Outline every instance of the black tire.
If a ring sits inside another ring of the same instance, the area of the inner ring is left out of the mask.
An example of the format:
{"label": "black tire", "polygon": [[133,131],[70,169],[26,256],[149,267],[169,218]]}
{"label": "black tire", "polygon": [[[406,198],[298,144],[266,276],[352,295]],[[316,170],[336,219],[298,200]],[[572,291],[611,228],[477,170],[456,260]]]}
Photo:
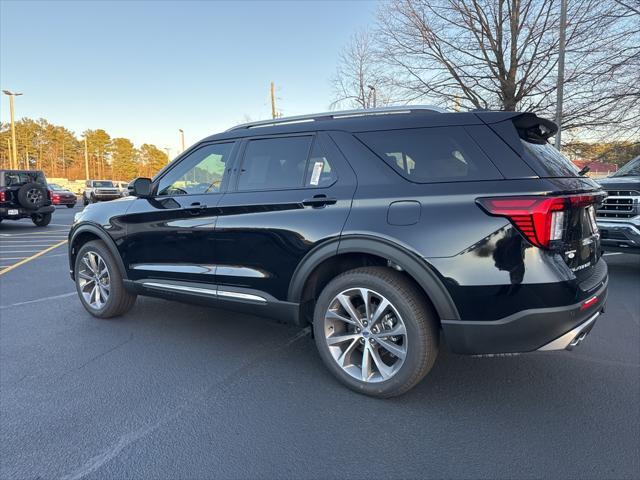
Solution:
{"label": "black tire", "polygon": [[36,210],[44,205],[48,198],[47,190],[43,185],[33,182],[24,185],[17,191],[18,202],[23,208],[30,210]]}
{"label": "black tire", "polygon": [[90,199],[90,203],[96,203],[97,201],[96,197],[94,196],[96,195],[91,194]]}
{"label": "black tire", "polygon": [[[327,367],[339,381],[354,391],[379,398],[387,398],[403,394],[420,382],[433,366],[438,353],[439,333],[437,319],[426,299],[423,291],[402,273],[386,267],[364,267],[345,272],[334,279],[324,288],[315,306],[313,327],[315,340],[320,356]],[[325,314],[336,295],[352,288],[367,288],[384,296],[394,307],[400,315],[406,329],[407,346],[404,361],[395,374],[388,379],[377,382],[369,382],[356,379],[340,367],[330,352],[325,333]]]}
{"label": "black tire", "polygon": [[[134,305],[137,298],[137,295],[131,293],[126,290],[123,283],[123,274],[112,254],[103,242],[99,240],[95,240],[85,243],[78,252],[75,260],[74,271],[74,275],[76,287],[81,303],[88,312],[95,317],[100,318],[112,318],[123,314],[129,311]],[[81,289],[79,273],[82,267],[82,258],[89,252],[93,252],[98,254],[106,264],[109,276],[109,297],[101,308],[93,308],[86,300]]]}
{"label": "black tire", "polygon": [[31,218],[32,218],[32,222],[38,227],[45,227],[51,222],[52,216],[51,212],[46,214],[33,214]]}
{"label": "black tire", "polygon": [[74,208],[75,206],[75,204],[67,204],[67,206],[66,204],[67,208]]}
{"label": "black tire", "polygon": [[83,202],[83,206],[87,206],[88,204],[89,203],[87,198],[83,195],[83,199],[82,197]]}

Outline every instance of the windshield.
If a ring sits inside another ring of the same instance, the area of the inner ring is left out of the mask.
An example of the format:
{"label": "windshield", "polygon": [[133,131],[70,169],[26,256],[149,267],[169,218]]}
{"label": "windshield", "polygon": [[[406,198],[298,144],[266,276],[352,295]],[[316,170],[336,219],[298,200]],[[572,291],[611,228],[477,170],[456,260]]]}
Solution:
{"label": "windshield", "polygon": [[64,190],[64,188],[57,184],[55,184],[49,183],[48,185],[51,190]]}
{"label": "windshield", "polygon": [[114,187],[114,185],[112,181],[94,181],[93,183],[93,187],[96,188],[110,188]]}
{"label": "windshield", "polygon": [[579,169],[559,151],[550,144],[546,143],[542,144],[538,144],[532,143],[522,140],[526,159],[528,163],[532,162],[539,167],[536,171],[541,171],[544,177],[575,177],[579,176]]}
{"label": "windshield", "polygon": [[615,173],[611,177],[636,176],[640,176],[640,156],[630,161],[621,168]]}

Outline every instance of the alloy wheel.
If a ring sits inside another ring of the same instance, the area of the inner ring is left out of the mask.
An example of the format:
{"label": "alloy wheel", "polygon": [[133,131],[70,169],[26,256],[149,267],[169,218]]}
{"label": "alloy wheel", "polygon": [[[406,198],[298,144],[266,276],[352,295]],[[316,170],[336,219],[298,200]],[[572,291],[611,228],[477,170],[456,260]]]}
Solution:
{"label": "alloy wheel", "polygon": [[38,189],[34,188],[27,190],[26,198],[33,206],[38,205],[41,201],[43,197],[42,191]]}
{"label": "alloy wheel", "polygon": [[104,307],[109,298],[110,290],[110,276],[108,268],[103,258],[96,251],[87,251],[81,259],[78,274],[78,282],[80,290],[85,301],[92,309],[99,310]]}
{"label": "alloy wheel", "polygon": [[366,288],[353,288],[337,294],[329,305],[324,318],[324,327],[325,339],[331,355],[340,368],[352,377],[364,382],[371,383],[385,381],[394,376],[401,368],[407,355],[408,344],[406,327],[398,311],[390,301],[381,294]]}

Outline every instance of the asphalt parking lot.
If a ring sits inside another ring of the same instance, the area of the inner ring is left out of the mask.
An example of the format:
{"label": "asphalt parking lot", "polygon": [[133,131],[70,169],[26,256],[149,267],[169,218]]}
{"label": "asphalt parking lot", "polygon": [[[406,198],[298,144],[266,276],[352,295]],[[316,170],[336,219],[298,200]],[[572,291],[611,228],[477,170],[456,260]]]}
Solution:
{"label": "asphalt parking lot", "polygon": [[[607,255],[611,277],[608,308],[584,343],[573,352],[555,352],[496,358],[456,356],[443,351],[432,373],[410,393],[392,400],[377,400],[358,395],[340,386],[323,367],[308,333],[259,318],[142,297],[128,315],[114,320],[95,320],[81,307],[68,274],[65,235],[77,209],[58,208],[49,228],[36,228],[28,221],[0,223],[0,328],[0,478],[7,479],[61,478],[66,479],[123,478],[184,479],[209,478],[636,478],[640,477],[640,256]],[[43,250],[47,252],[31,260],[23,261]]]}

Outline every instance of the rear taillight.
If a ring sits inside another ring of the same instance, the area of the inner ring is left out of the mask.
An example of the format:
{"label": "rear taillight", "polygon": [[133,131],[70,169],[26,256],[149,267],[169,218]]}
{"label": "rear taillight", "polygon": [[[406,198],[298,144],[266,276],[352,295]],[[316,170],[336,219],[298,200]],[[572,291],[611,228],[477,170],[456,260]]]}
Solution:
{"label": "rear taillight", "polygon": [[489,214],[508,218],[528,240],[533,245],[547,249],[553,241],[562,240],[565,228],[566,211],[577,208],[597,203],[598,199],[597,195],[573,195],[569,196],[533,196],[481,198],[476,201]]}
{"label": "rear taillight", "polygon": [[6,196],[6,192],[4,191],[0,191],[0,202],[5,202],[7,197]]}

